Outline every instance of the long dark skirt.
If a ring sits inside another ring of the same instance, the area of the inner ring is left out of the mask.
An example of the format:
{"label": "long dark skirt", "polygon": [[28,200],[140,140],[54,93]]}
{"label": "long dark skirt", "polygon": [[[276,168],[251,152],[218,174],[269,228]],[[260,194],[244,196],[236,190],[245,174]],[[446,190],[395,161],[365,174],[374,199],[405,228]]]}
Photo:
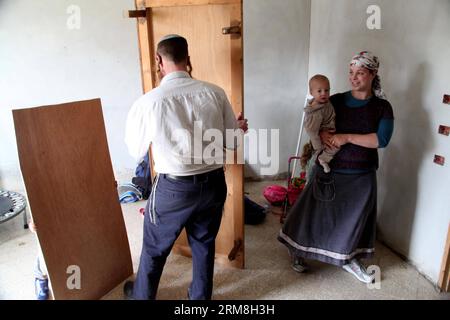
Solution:
{"label": "long dark skirt", "polygon": [[322,167],[314,166],[310,181],[289,212],[277,239],[283,243],[296,255],[307,259],[312,259],[339,266],[346,264],[353,258],[371,258],[374,253],[374,246],[376,229],[377,201],[377,184],[375,171],[362,174],[340,174],[336,173],[324,174]]}

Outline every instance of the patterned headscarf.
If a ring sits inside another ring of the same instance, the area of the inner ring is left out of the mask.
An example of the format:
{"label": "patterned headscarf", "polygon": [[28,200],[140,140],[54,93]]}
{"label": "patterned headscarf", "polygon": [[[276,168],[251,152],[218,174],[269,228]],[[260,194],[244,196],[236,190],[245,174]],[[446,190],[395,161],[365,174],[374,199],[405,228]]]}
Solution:
{"label": "patterned headscarf", "polygon": [[350,61],[350,66],[364,67],[369,70],[376,72],[377,74],[373,81],[372,85],[372,89],[377,97],[382,99],[386,99],[386,96],[384,92],[381,87],[381,80],[378,74],[379,65],[380,65],[378,57],[377,57],[372,53],[368,51],[363,51],[353,57],[351,63]]}

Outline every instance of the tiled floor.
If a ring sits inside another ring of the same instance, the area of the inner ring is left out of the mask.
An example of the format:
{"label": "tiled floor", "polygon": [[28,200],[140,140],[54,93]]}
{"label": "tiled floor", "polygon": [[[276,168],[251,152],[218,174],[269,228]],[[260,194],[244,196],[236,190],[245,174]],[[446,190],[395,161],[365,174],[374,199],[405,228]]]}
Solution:
{"label": "tiled floor", "polygon": [[[310,262],[311,271],[304,274],[298,274],[291,269],[287,251],[276,239],[280,227],[279,216],[269,213],[264,223],[257,226],[245,226],[246,266],[244,270],[230,269],[216,265],[213,299],[221,300],[286,299],[296,300],[303,299],[450,299],[450,294],[440,294],[430,282],[386,247],[378,242],[376,257],[370,261],[366,261],[366,265],[378,265],[382,274],[381,289],[371,289],[354,279],[351,275],[336,267],[317,262]],[[21,217],[0,225],[0,299],[34,299],[33,278],[33,269],[36,253],[36,239],[30,231],[23,230]],[[191,266],[190,259],[177,255],[170,255],[159,286],[158,299],[181,300],[186,299],[186,293],[191,277]],[[128,233],[134,268],[136,272],[142,243],[142,218],[138,213],[138,209],[144,206],[143,202],[122,206]],[[275,182],[255,182],[246,184],[246,190],[251,198],[261,204],[266,204],[261,194],[264,187]],[[122,286],[120,285],[104,297],[106,299],[123,299]]]}

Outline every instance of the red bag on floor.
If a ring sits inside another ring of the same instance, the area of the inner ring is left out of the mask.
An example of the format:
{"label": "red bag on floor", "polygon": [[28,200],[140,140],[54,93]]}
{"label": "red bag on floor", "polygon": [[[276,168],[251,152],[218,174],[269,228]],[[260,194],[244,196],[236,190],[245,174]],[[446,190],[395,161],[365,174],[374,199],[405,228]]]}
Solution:
{"label": "red bag on floor", "polygon": [[287,197],[288,195],[289,205],[291,206],[294,204],[298,197],[305,187],[306,183],[306,172],[301,172],[300,177],[296,177],[291,179],[288,186]]}
{"label": "red bag on floor", "polygon": [[277,185],[273,185],[266,187],[263,192],[263,194],[266,199],[271,205],[276,206],[281,206],[284,204],[286,197],[287,193],[287,189],[284,187]]}

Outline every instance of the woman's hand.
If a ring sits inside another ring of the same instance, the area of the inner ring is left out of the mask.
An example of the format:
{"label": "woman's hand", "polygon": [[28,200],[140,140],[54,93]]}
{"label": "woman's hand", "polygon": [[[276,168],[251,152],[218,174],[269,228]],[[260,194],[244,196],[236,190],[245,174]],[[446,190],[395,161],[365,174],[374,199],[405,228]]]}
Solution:
{"label": "woman's hand", "polygon": [[344,145],[350,143],[350,134],[335,134],[335,130],[325,130],[320,132],[320,137],[322,141],[322,144],[325,144],[328,148],[333,149],[339,148]]}
{"label": "woman's hand", "polygon": [[333,148],[333,144],[331,143],[331,139],[333,138],[335,131],[336,130],[323,130],[321,131],[320,131],[319,135],[321,139],[322,143],[330,148]]}
{"label": "woman's hand", "polygon": [[332,136],[330,140],[330,143],[333,148],[339,148],[346,144],[348,144],[350,141],[350,135],[348,134],[336,134]]}

